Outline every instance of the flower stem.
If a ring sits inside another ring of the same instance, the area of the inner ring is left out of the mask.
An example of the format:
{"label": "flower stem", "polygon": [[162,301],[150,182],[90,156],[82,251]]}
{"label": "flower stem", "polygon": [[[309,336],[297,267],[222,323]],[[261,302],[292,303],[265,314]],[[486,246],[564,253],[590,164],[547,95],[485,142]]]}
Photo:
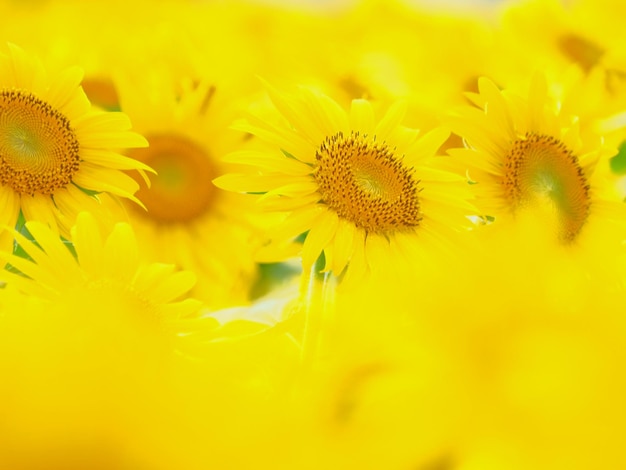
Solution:
{"label": "flower stem", "polygon": [[323,360],[327,355],[335,310],[335,299],[336,277],[330,272],[321,272],[324,261],[322,256],[313,265],[307,274],[303,276],[302,282],[304,323],[301,354],[301,364],[308,369],[313,368]]}

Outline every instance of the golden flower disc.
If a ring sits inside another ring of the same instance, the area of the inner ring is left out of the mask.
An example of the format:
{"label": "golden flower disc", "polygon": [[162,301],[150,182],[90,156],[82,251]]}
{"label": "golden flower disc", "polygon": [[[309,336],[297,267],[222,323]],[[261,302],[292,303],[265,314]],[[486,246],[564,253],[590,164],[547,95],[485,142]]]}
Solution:
{"label": "golden flower disc", "polygon": [[557,42],[559,50],[570,60],[579,65],[585,72],[589,72],[593,67],[599,63],[604,54],[604,50],[596,44],[586,39],[574,34],[567,34],[558,38]]}
{"label": "golden flower disc", "polygon": [[370,232],[379,233],[409,229],[418,226],[421,220],[418,180],[414,176],[412,168],[406,167],[387,145],[378,143],[354,132],[347,136],[341,132],[326,138],[316,153],[317,167],[314,174],[324,203],[341,217]]}
{"label": "golden flower disc", "polygon": [[590,208],[589,185],[576,156],[560,141],[552,136],[527,133],[524,138],[516,140],[505,159],[505,169],[503,183],[507,197],[514,208],[529,206],[547,201],[556,210],[559,224],[559,237],[565,241],[572,241],[586,222]]}
{"label": "golden flower disc", "polygon": [[0,184],[11,187],[16,193],[32,195],[36,194],[51,195],[57,190],[69,184],[80,166],[79,143],[67,118],[47,103],[24,90],[0,90]]}
{"label": "golden flower disc", "polygon": [[147,136],[150,148],[133,149],[131,157],[149,165],[156,170],[158,176],[153,179],[151,187],[147,188],[143,181],[137,180],[142,185],[136,195],[145,205],[148,211],[147,216],[157,223],[167,224],[188,222],[205,213],[215,199],[216,189],[212,182],[218,173],[206,151],[190,140],[178,135],[158,134]]}

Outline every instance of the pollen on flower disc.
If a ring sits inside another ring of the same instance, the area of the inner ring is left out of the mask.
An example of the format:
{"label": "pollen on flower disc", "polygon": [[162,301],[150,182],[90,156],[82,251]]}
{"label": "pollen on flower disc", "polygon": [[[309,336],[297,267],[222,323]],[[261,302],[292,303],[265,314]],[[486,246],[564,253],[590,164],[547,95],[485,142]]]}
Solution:
{"label": "pollen on flower disc", "polygon": [[214,201],[217,190],[211,180],[218,176],[218,172],[213,163],[211,156],[200,146],[183,136],[172,134],[146,135],[149,144],[149,148],[133,149],[128,155],[147,164],[156,170],[157,174],[149,188],[140,180],[141,187],[136,195],[145,205],[148,211],[145,215],[157,223],[169,224],[189,222],[207,211]]}
{"label": "pollen on flower disc", "polygon": [[402,159],[394,155],[393,149],[366,136],[355,132],[345,136],[342,132],[326,138],[316,153],[317,165],[314,175],[324,203],[342,218],[369,232],[376,233],[385,233],[413,228],[419,225],[422,219],[419,196],[419,182],[416,178],[412,169],[404,165]]}
{"label": "pollen on flower disc", "polygon": [[0,90],[0,184],[12,188],[16,193],[31,195],[37,194],[50,195],[70,183],[80,164],[79,143],[68,119],[50,105],[28,92],[17,90],[6,90]]}
{"label": "pollen on flower disc", "polygon": [[590,212],[590,187],[576,156],[560,141],[552,136],[527,133],[523,138],[516,140],[506,157],[503,184],[508,199],[514,209],[520,207],[529,207],[547,202],[555,209],[559,225],[559,238],[565,241],[573,241],[584,225]]}

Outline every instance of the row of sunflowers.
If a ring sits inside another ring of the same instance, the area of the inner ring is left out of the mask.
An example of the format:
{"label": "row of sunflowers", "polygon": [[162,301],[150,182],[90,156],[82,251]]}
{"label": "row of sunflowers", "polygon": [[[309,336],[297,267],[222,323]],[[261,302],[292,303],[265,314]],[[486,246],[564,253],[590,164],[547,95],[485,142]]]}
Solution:
{"label": "row of sunflowers", "polygon": [[0,257],[4,266],[0,279],[0,470],[341,469],[441,470],[626,468],[626,349],[626,249],[626,35],[620,22],[626,7],[616,0],[519,0],[467,3],[453,8],[407,0],[372,0],[272,5],[245,0],[223,1],[0,1]]}

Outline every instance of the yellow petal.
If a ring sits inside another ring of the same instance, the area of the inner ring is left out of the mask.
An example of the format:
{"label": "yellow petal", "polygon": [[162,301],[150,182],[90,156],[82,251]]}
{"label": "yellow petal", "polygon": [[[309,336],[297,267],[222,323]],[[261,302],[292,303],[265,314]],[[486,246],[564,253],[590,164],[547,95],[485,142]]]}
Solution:
{"label": "yellow petal", "polygon": [[343,270],[351,258],[354,250],[353,245],[354,239],[354,235],[356,228],[353,223],[341,218],[339,219],[333,246],[334,255],[332,269],[335,275],[340,275]]}
{"label": "yellow petal", "polygon": [[369,101],[361,99],[356,99],[351,102],[350,123],[352,129],[366,135],[370,136],[374,131],[374,124],[375,120],[373,108]]}
{"label": "yellow petal", "polygon": [[284,155],[271,155],[256,151],[241,151],[234,152],[224,157],[223,161],[230,163],[234,163],[254,166],[266,170],[280,172],[293,175],[303,176],[312,173],[312,166],[288,157]]}
{"label": "yellow petal", "polygon": [[376,137],[379,141],[383,141],[387,140],[387,136],[398,126],[400,125],[406,114],[407,108],[407,101],[401,100],[393,103],[376,127],[375,132]]}
{"label": "yellow petal", "polygon": [[129,281],[134,276],[138,266],[138,249],[136,240],[132,229],[128,223],[118,223],[114,227],[112,231],[105,242],[102,261],[105,274],[113,278],[123,279]]}
{"label": "yellow petal", "polygon": [[304,207],[291,213],[279,226],[269,231],[269,235],[271,239],[281,240],[294,238],[310,229],[321,215],[328,211],[325,205],[316,204],[315,205]]}
{"label": "yellow petal", "polygon": [[302,251],[303,269],[305,270],[311,267],[315,262],[324,248],[328,246],[335,235],[338,222],[338,215],[333,211],[326,211],[323,215],[315,220],[313,225],[310,229],[305,240]]}
{"label": "yellow petal", "polygon": [[82,212],[78,215],[76,223],[71,231],[73,244],[76,250],[78,259],[80,264],[83,269],[94,277],[99,277],[104,267],[104,263],[102,258],[104,254],[102,237],[94,216],[88,212]]}
{"label": "yellow petal", "polygon": [[54,232],[43,223],[36,221],[26,222],[26,227],[37,243],[43,250],[55,263],[57,272],[70,272],[74,271],[77,265],[76,261],[72,254],[65,244],[60,238],[58,234]]}

